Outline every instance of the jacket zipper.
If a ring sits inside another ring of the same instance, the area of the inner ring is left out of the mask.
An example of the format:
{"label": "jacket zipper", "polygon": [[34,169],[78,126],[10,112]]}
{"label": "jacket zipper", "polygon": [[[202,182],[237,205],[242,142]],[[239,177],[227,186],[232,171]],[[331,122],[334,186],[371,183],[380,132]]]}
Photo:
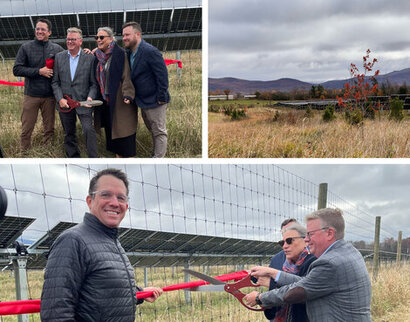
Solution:
{"label": "jacket zipper", "polygon": [[[133,304],[134,303],[135,303],[132,284],[130,275],[122,253],[121,253],[120,249],[118,245],[118,241],[116,238],[115,242],[117,249],[123,262],[125,269],[127,273],[129,283],[130,287],[131,295]],[[133,309],[134,313],[136,311],[136,307],[134,304]]]}

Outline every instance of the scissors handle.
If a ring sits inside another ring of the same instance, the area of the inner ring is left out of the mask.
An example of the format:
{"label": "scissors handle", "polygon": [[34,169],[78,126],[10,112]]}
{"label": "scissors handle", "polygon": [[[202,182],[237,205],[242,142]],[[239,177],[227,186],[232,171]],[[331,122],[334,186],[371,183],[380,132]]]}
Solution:
{"label": "scissors handle", "polygon": [[248,309],[254,311],[262,311],[265,309],[263,308],[255,308],[247,305],[243,300],[243,299],[246,295],[239,290],[246,287],[259,287],[259,285],[255,283],[254,284],[254,280],[249,273],[245,278],[244,278],[234,283],[229,283],[225,284],[224,288],[226,292],[230,293],[238,299],[240,303]]}

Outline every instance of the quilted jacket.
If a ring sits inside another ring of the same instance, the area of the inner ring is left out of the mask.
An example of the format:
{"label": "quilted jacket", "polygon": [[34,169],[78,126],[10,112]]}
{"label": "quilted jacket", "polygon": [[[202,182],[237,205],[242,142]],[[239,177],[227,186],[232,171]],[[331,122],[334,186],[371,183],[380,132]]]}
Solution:
{"label": "quilted jacket", "polygon": [[118,229],[105,227],[94,215],[86,213],[83,222],[74,227],[67,230],[58,237],[51,248],[46,266],[44,282],[41,298],[41,321],[103,321],[130,322],[135,320],[136,304],[141,303],[136,298],[136,291],[142,289],[135,286],[134,271],[117,238]]}

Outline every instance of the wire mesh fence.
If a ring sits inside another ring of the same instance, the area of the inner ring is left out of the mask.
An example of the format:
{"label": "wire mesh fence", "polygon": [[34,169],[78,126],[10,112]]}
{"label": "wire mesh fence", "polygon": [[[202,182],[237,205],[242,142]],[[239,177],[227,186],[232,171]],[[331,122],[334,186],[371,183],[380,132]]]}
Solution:
{"label": "wire mesh fence", "polygon": [[[318,199],[318,185],[292,173],[280,166],[269,164],[124,164],[113,166],[126,172],[130,182],[130,207],[120,227],[166,232],[265,241],[276,241],[280,239],[280,223],[291,216],[302,222],[305,215],[317,209]],[[85,202],[90,178],[98,171],[111,166],[106,164],[0,164],[1,185],[7,193],[9,206],[6,215],[21,218],[31,217],[36,219],[20,236],[19,240],[29,245],[34,243],[48,233],[61,221],[75,223],[81,222],[87,207]],[[167,292],[154,304],[146,303],[138,307],[137,321],[194,321],[244,321],[265,320],[262,315],[248,310],[239,304],[235,298],[226,293],[185,292],[181,291]],[[341,208],[345,213],[347,240],[371,240],[374,235],[374,225],[372,216],[329,190],[328,195],[328,206]],[[137,261],[130,261],[134,264],[136,281],[139,286],[166,286],[186,282],[181,264],[164,266],[159,258],[152,266],[143,266]],[[205,260],[202,265],[190,265],[191,269],[213,276],[250,268],[255,265],[268,265],[269,256],[251,262],[242,260],[239,256],[222,265],[213,259]],[[40,298],[43,275],[43,271],[29,271],[30,298]],[[3,289],[0,293],[1,301],[14,300],[14,280],[5,270],[1,275]],[[382,231],[382,237],[393,237],[388,231]],[[34,314],[29,319],[39,321],[38,315]],[[243,255],[251,254],[253,249],[248,249]],[[2,321],[13,321],[6,318]]]}
{"label": "wire mesh fence", "polygon": [[[276,165],[264,164],[191,164],[124,164],[115,166],[123,169],[128,175],[130,182],[130,192],[129,209],[122,223],[124,227],[150,230],[266,241],[277,241],[280,237],[280,223],[291,216],[302,222],[306,214],[317,209],[318,197],[318,185],[293,174]],[[40,164],[36,165],[16,164],[1,164],[0,169],[2,184],[10,198],[8,213],[15,216],[28,217],[35,217],[36,221],[22,233],[22,240],[34,240],[53,228],[60,221],[78,223],[87,209],[85,198],[87,194],[88,182],[94,173],[109,165],[55,164]],[[328,206],[342,209],[345,216],[347,240],[372,240],[374,233],[374,217],[330,191]],[[387,231],[382,231],[382,238],[397,237]]]}

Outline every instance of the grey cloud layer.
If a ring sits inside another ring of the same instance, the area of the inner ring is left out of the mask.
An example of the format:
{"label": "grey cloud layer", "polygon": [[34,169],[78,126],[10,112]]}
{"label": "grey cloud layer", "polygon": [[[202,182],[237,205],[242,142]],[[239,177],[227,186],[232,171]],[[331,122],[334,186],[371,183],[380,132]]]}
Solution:
{"label": "grey cloud layer", "polygon": [[284,0],[274,1],[265,0],[259,1],[223,1],[209,0],[209,77],[230,76],[251,79],[269,80],[284,77],[298,78],[305,81],[320,81],[349,77],[348,68],[351,61],[359,65],[366,50],[370,48],[379,60],[377,67],[384,73],[410,66],[410,60],[406,54],[410,46],[405,32],[410,26],[410,18],[407,13],[410,8],[410,3],[403,0],[395,1],[340,1],[288,1]]}

